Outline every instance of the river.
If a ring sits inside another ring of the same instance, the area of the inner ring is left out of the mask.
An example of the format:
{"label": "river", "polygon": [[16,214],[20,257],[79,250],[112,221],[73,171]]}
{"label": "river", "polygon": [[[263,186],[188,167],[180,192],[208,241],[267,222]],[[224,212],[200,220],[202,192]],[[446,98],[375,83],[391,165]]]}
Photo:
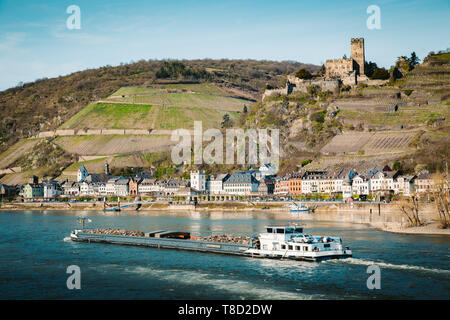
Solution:
{"label": "river", "polygon": [[[387,233],[364,225],[339,222],[300,220],[287,214],[260,212],[245,213],[219,212],[186,213],[154,212],[126,212],[116,213],[61,211],[0,211],[0,299],[7,299],[450,299],[450,237],[433,235],[408,235]],[[210,233],[229,233],[244,234],[262,232],[266,225],[286,223],[295,221],[305,226],[305,232],[320,235],[333,235],[342,237],[344,244],[353,250],[353,258],[320,262],[302,262],[283,260],[255,259],[244,257],[150,248],[64,241],[73,229],[80,228],[77,216],[88,216],[92,221],[87,228],[112,227],[145,231],[164,229],[190,232],[199,235],[206,235]],[[67,275],[66,270],[69,265],[78,265],[81,271],[81,290],[69,290],[66,286]],[[367,267],[374,264],[379,265],[381,272],[381,289],[368,290],[366,282],[368,277]]]}

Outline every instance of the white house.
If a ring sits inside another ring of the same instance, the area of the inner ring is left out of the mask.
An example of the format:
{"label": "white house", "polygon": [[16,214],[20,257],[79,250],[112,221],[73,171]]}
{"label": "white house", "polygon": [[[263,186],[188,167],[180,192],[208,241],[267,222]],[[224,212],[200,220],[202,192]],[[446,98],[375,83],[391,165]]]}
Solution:
{"label": "white house", "polygon": [[211,175],[209,180],[207,180],[207,185],[206,189],[209,194],[220,194],[224,193],[223,185],[224,181],[226,181],[230,175],[228,174],[219,174],[215,175]]}
{"label": "white house", "polygon": [[115,181],[115,195],[120,196],[128,196],[129,194],[129,178],[120,177],[120,178]]}
{"label": "white house", "polygon": [[190,176],[190,187],[198,191],[202,192],[206,191],[206,175],[204,171],[200,171],[196,170],[198,171],[191,171]]}
{"label": "white house", "polygon": [[258,192],[258,186],[259,184],[255,177],[249,172],[236,172],[231,175],[223,184],[223,188],[225,193],[229,194],[240,195],[246,195],[250,194],[254,192]]}
{"label": "white house", "polygon": [[394,178],[396,178],[397,174],[397,172],[389,171],[380,171],[376,173],[370,178],[370,191],[385,191],[394,190]]}
{"label": "white house", "polygon": [[48,199],[55,198],[59,195],[61,194],[59,186],[57,182],[53,180],[46,180],[42,182],[43,186],[44,198]]}
{"label": "white house", "polygon": [[84,196],[88,196],[89,194],[89,183],[83,180],[80,184],[79,182],[80,191],[80,195]]}
{"label": "white house", "polygon": [[120,178],[116,177],[112,177],[106,182],[105,187],[106,193],[108,196],[112,196],[116,195],[116,189],[115,182]]}
{"label": "white house", "polygon": [[357,175],[353,177],[352,188],[352,193],[358,195],[369,195],[370,193],[370,179],[363,175]]}
{"label": "white house", "polygon": [[144,178],[142,181],[138,186],[138,193],[141,194],[149,194],[162,191],[162,187],[159,181],[155,179]]}
{"label": "white house", "polygon": [[414,175],[411,175],[407,176],[398,176],[394,181],[394,194],[411,195],[414,191],[414,181],[415,177]]}

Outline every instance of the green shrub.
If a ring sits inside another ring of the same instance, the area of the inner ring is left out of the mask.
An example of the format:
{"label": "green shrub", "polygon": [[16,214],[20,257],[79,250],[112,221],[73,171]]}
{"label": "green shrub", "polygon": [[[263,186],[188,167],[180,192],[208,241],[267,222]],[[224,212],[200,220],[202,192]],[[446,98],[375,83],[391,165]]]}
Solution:
{"label": "green shrub", "polygon": [[384,68],[378,68],[373,72],[372,79],[376,79],[385,80],[389,79],[390,75],[388,71]]}
{"label": "green shrub", "polygon": [[410,96],[413,91],[414,90],[407,89],[403,91],[405,94],[405,95]]}
{"label": "green shrub", "polygon": [[311,79],[312,77],[311,73],[307,70],[305,69],[301,69],[294,75],[298,78],[303,79]]}
{"label": "green shrub", "polygon": [[312,97],[316,96],[320,91],[321,90],[319,86],[317,85],[309,85],[311,86],[307,86],[307,90],[308,94]]}

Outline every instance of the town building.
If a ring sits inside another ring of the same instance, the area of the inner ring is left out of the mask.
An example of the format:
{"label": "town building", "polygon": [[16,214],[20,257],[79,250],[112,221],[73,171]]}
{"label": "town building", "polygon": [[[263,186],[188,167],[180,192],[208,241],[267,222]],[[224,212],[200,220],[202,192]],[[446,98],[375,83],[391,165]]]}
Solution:
{"label": "town building", "polygon": [[162,187],[159,181],[155,179],[144,178],[138,186],[138,193],[142,195],[152,195],[158,193],[162,191]]}
{"label": "town building", "polygon": [[292,173],[288,181],[289,194],[293,196],[301,195],[302,193],[302,174],[300,173]]}
{"label": "town building", "polygon": [[275,182],[274,191],[274,195],[280,195],[278,196],[288,195],[289,193],[289,176],[282,176],[284,177],[280,177],[276,178]]}
{"label": "town building", "polygon": [[219,174],[215,175],[211,175],[207,181],[206,182],[206,189],[208,193],[213,195],[222,194],[224,193],[224,188],[223,186],[224,182],[231,176],[228,174]]}
{"label": "town building", "polygon": [[398,176],[394,181],[394,194],[399,194],[407,196],[413,194],[414,190],[414,181],[416,177],[415,175],[401,175],[403,176]]}
{"label": "town building", "polygon": [[373,194],[373,192],[384,191],[393,191],[394,189],[394,179],[399,175],[398,171],[380,171],[376,173],[370,178],[370,189]]}
{"label": "town building", "polygon": [[66,181],[62,183],[63,194],[66,196],[72,197],[75,196],[79,196],[80,194],[80,186],[78,182],[72,182]]}
{"label": "town building", "polygon": [[143,178],[134,177],[136,178],[131,178],[129,181],[129,192],[130,196],[137,196],[139,193],[139,185],[143,180]]}
{"label": "town building", "polygon": [[355,195],[369,195],[371,190],[370,185],[370,178],[366,177],[365,175],[359,174],[353,178],[352,183],[352,193]]}
{"label": "town building", "polygon": [[125,177],[120,177],[115,181],[114,185],[115,189],[115,195],[118,196],[122,196],[124,197],[129,195],[129,183],[130,179]]}
{"label": "town building", "polygon": [[327,171],[306,171],[303,176],[301,182],[302,184],[301,189],[302,187],[302,193],[305,194],[324,192],[325,192],[325,190],[329,189],[328,184],[329,186],[328,180],[325,184],[323,180],[328,179]]}
{"label": "town building", "polygon": [[40,183],[26,183],[23,187],[22,194],[25,199],[39,198],[43,198],[44,196],[44,189],[42,184]]}
{"label": "town building", "polygon": [[200,171],[196,170],[198,171],[191,171],[190,176],[190,186],[196,190],[201,192],[205,192],[206,190],[206,175],[204,171]]}
{"label": "town building", "polygon": [[258,187],[259,183],[253,175],[253,174],[247,171],[242,172],[236,172],[231,175],[223,184],[225,193],[235,195],[248,195],[258,192]]}
{"label": "town building", "polygon": [[422,170],[417,176],[414,182],[415,191],[418,193],[425,193],[434,191],[434,182],[432,178],[432,175],[426,170]]}
{"label": "town building", "polygon": [[44,180],[43,182],[42,180],[43,190],[43,197],[46,199],[53,199],[62,194],[62,190],[58,182],[53,180]]}

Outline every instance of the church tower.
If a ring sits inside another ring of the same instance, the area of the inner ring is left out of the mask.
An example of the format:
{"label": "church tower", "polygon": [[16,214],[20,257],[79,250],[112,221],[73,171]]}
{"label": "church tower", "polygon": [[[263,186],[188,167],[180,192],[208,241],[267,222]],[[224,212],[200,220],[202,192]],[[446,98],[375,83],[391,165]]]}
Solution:
{"label": "church tower", "polygon": [[109,165],[107,161],[105,163],[105,174],[107,175],[111,174],[109,172]]}
{"label": "church tower", "polygon": [[354,61],[354,70],[356,70],[358,76],[359,75],[364,75],[365,73],[364,67],[365,57],[364,42],[364,38],[352,38],[351,41],[351,57]]}

